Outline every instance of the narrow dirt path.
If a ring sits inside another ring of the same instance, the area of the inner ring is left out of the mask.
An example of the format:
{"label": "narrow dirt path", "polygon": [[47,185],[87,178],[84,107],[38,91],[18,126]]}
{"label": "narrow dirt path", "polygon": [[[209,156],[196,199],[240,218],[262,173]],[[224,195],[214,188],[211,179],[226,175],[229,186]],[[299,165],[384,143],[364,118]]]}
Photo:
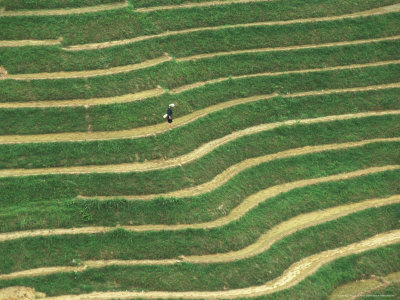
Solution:
{"label": "narrow dirt path", "polygon": [[106,48],[115,46],[135,43],[141,41],[174,35],[178,35],[202,31],[208,31],[232,28],[237,28],[259,26],[287,25],[291,24],[319,22],[357,18],[365,16],[380,15],[400,11],[400,4],[396,4],[394,5],[386,6],[376,9],[356,13],[337,16],[323,17],[298,19],[283,21],[275,21],[261,22],[242,24],[227,25],[223,26],[207,27],[193,28],[184,30],[170,31],[164,32],[159,34],[142,36],[128,39],[97,43],[92,43],[76,45],[66,47],[62,48],[67,51],[76,51],[98,49]]}
{"label": "narrow dirt path", "polygon": [[170,93],[173,94],[179,93],[204,86],[208,84],[212,84],[230,80],[232,80],[256,77],[267,77],[284,75],[297,74],[303,74],[319,72],[333,71],[354,69],[358,69],[372,67],[376,67],[395,64],[400,64],[400,60],[392,60],[390,61],[382,61],[373,63],[361,64],[353,64],[344,66],[340,66],[320,68],[307,69],[276,72],[270,72],[251,74],[241,75],[229,77],[223,77],[206,81],[200,82],[194,82],[196,83],[186,85],[170,90]]}
{"label": "narrow dirt path", "polygon": [[30,80],[53,79],[82,78],[87,78],[97,76],[103,76],[129,72],[136,70],[147,68],[172,60],[172,58],[166,55],[155,59],[154,59],[135,64],[128,65],[109,68],[107,69],[102,69],[82,71],[53,72],[47,73],[41,73],[19,74],[10,74],[6,73],[3,77],[3,79],[22,80]]}
{"label": "narrow dirt path", "polygon": [[99,268],[118,265],[124,266],[131,265],[169,265],[182,262],[195,263],[224,263],[249,258],[267,251],[272,245],[285,237],[303,229],[331,221],[347,215],[371,208],[385,206],[396,203],[400,203],[400,195],[396,195],[386,198],[377,198],[364,201],[330,208],[300,215],[276,225],[267,232],[261,235],[259,239],[254,243],[240,250],[231,252],[197,256],[183,256],[179,259],[147,260],[100,260],[83,262],[77,267],[66,266],[54,267],[46,267],[16,272],[8,274],[0,274],[0,280],[6,280],[24,277],[32,277],[67,272],[79,272],[91,268]]}
{"label": "narrow dirt path", "polygon": [[119,9],[127,7],[129,5],[128,1],[120,3],[113,3],[94,6],[83,7],[77,8],[53,9],[24,10],[10,10],[8,11],[4,9],[0,10],[0,17],[28,16],[56,16],[65,15],[80,14],[100,12],[103,11]]}
{"label": "narrow dirt path", "polygon": [[240,289],[221,291],[192,291],[178,292],[156,291],[130,292],[131,291],[109,292],[95,292],[87,294],[75,295],[66,295],[47,298],[45,299],[54,300],[101,299],[111,299],[150,298],[173,298],[196,299],[202,298],[206,299],[252,297],[265,295],[280,291],[294,286],[315,272],[324,265],[339,258],[354,254],[358,254],[373,249],[395,244],[400,242],[400,230],[395,230],[380,234],[368,239],[342,247],[325,251],[319,253],[305,258],[293,264],[280,276],[260,286],[254,286]]}
{"label": "narrow dirt path", "polygon": [[359,298],[373,291],[381,289],[386,287],[393,283],[400,283],[400,272],[396,272],[385,276],[378,276],[372,275],[370,279],[362,280],[357,281],[346,284],[335,289],[333,293],[329,296],[329,300],[333,300],[344,299],[354,300]]}
{"label": "narrow dirt path", "polygon": [[227,215],[215,220],[209,222],[189,224],[168,225],[162,224],[152,225],[154,224],[145,225],[112,227],[98,226],[76,228],[42,229],[14,232],[0,233],[0,242],[13,240],[21,238],[44,236],[63,235],[89,234],[104,233],[120,228],[130,231],[135,231],[139,232],[146,231],[160,231],[169,230],[173,231],[191,229],[207,229],[221,227],[239,219],[250,210],[262,202],[266,201],[271,198],[294,189],[322,183],[343,180],[387,171],[400,169],[400,165],[387,165],[389,166],[375,167],[350,172],[338,174],[325,177],[315,178],[296,181],[274,186],[268,188],[260,191],[246,198]]}
{"label": "narrow dirt path", "polygon": [[[352,142],[336,144],[329,144],[313,146],[307,146],[299,148],[291,149],[245,160],[230,167],[219,174],[210,181],[200,185],[188,188],[161,194],[135,195],[94,196],[77,196],[81,199],[95,199],[103,201],[106,200],[120,199],[122,198],[126,200],[151,200],[157,197],[181,197],[179,198],[194,196],[213,191],[227,182],[242,171],[251,168],[260,164],[280,159],[309,154],[335,150],[341,150],[358,147],[361,147],[369,144],[383,142],[400,142],[400,137],[398,138],[381,138]],[[171,160],[165,162],[171,162],[171,165],[165,164],[156,165],[144,163],[139,166],[151,168],[152,169],[137,169],[133,171],[140,171],[155,170],[163,168],[168,168],[173,167],[175,164],[182,165],[198,158],[195,156],[189,157],[193,152],[185,157],[180,157],[177,159]],[[187,160],[182,160],[188,156]],[[180,162],[178,159],[182,159]]]}
{"label": "narrow dirt path", "polygon": [[46,40],[0,40],[0,47],[13,47],[32,46],[47,46],[60,45],[62,39],[60,38],[56,40],[50,40],[52,39]]}
{"label": "narrow dirt path", "polygon": [[[109,75],[141,69],[147,68],[172,60],[166,52],[164,56],[136,64],[94,70],[82,71],[50,72],[43,73],[9,74],[6,69],[3,68],[3,75],[0,79],[25,80],[57,79],[74,78],[84,78],[96,76],[102,76]],[[210,58],[218,56],[225,56],[249,53],[257,53],[281,51],[292,51],[308,49],[324,48],[375,43],[385,41],[392,41],[400,39],[400,35],[387,37],[361,40],[336,42],[319,44],[295,45],[297,46],[280,47],[260,48],[221,52],[202,54],[186,57],[176,59],[177,62],[181,62],[195,60]],[[13,103],[7,104],[12,107]]]}
{"label": "narrow dirt path", "polygon": [[[68,107],[89,106],[131,102],[144,100],[148,98],[159,96],[166,92],[160,87],[132,94],[127,94],[119,96],[82,99],[58,100],[49,100],[26,102],[0,102],[0,108],[31,108]],[[345,92],[352,92],[384,89],[400,87],[400,82],[385,84],[362,87],[338,89],[334,89],[321,91],[322,94],[317,91],[313,91],[307,92],[309,96],[314,94],[316,95]],[[336,67],[289,71],[285,71],[284,74],[306,73],[347,69],[380,66],[390,64],[399,64],[400,60],[398,61],[389,61],[359,65],[342,66]],[[170,93],[175,94],[191,89],[197,88],[209,84],[228,80],[231,78],[221,78],[212,80],[204,82],[198,82],[193,84],[187,85],[171,90]],[[283,72],[260,73],[244,75],[232,77],[232,79],[239,79],[255,77],[268,77],[282,75]],[[295,93],[282,96],[283,97],[298,97],[299,93]],[[2,77],[7,76],[3,74]]]}
{"label": "narrow dirt path", "polygon": [[219,6],[240,3],[244,3],[265,2],[270,2],[274,0],[221,0],[219,1],[214,1],[195,3],[189,3],[177,5],[155,6],[135,9],[135,12],[144,13],[145,13],[162,10],[170,10],[188,8],[200,7],[215,6]]}

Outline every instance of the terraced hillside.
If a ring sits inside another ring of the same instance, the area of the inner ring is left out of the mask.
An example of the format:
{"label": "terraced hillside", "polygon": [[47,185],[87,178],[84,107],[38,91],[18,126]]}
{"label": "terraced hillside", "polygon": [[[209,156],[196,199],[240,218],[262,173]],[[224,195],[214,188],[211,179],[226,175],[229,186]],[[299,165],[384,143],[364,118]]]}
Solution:
{"label": "terraced hillside", "polygon": [[[204,0],[0,0],[0,299],[32,299],[231,298],[294,299],[369,299],[374,295],[400,298],[400,0]],[[170,129],[162,117],[170,103],[174,103],[174,120]]]}

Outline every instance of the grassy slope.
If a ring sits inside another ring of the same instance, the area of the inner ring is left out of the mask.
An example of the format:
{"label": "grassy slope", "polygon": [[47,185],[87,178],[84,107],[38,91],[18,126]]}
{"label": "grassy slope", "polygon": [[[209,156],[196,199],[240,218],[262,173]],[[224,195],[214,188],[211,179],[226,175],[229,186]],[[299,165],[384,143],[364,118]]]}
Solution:
{"label": "grassy slope", "polygon": [[[55,199],[74,196],[78,191],[95,192],[138,192],[137,187],[148,188],[144,181],[154,180],[154,189],[174,188],[193,184],[194,173],[201,181],[212,175],[206,165],[222,160],[213,171],[217,172],[233,162],[231,154],[239,159],[244,155],[261,153],[260,140],[268,140],[267,150],[280,149],[284,146],[343,139],[356,139],[379,135],[392,136],[398,133],[398,117],[385,117],[315,126],[297,126],[246,138],[225,146],[188,168],[149,173],[142,175],[121,175],[55,176],[2,180],[0,188],[6,214],[0,214],[7,223],[8,229],[47,226],[96,224],[106,217],[109,223],[126,222],[135,215],[138,222],[161,221],[166,223],[182,219],[182,213],[189,210],[193,219],[215,217],[217,207],[222,203],[232,207],[248,192],[265,184],[280,183],[283,178],[291,180],[302,173],[311,176],[324,176],[330,173],[390,163],[399,163],[398,143],[372,145],[358,149],[285,160],[254,168],[243,173],[216,193],[200,197],[188,204],[174,199],[159,199],[149,203],[134,204],[121,201],[102,204],[72,200],[54,201]],[[399,172],[388,172],[339,183],[333,183],[302,189],[308,193],[306,198],[298,191],[288,193],[292,198],[276,197],[279,202],[262,204],[242,220],[218,232],[191,231],[173,234],[163,233],[134,234],[118,231],[99,237],[80,236],[68,238],[62,237],[30,239],[0,244],[0,252],[12,259],[1,266],[3,270],[34,267],[49,264],[70,264],[73,259],[91,255],[96,258],[119,256],[126,259],[129,255],[176,255],[182,251],[215,251],[226,246],[226,251],[254,240],[267,226],[271,226],[273,217],[287,218],[317,205],[331,205],[350,200],[342,196],[350,196],[351,201],[371,196],[398,193]],[[174,267],[114,267],[77,274],[64,274],[32,279],[24,279],[0,282],[0,286],[17,285],[35,286],[50,294],[89,292],[93,290],[122,289],[136,287],[150,289],[219,289],[260,284],[279,275],[292,262],[310,254],[365,238],[374,234],[399,227],[399,204],[388,207],[369,210],[295,234],[278,243],[268,252],[246,261],[208,266],[183,265]],[[79,144],[18,145],[1,147],[7,158],[6,165],[52,164],[55,157],[59,164],[88,162],[92,150],[100,154],[92,158],[95,162],[135,159],[128,155],[142,150],[139,160],[155,155],[159,148],[144,155],[146,147],[154,146],[157,140],[148,139],[134,148],[136,141],[120,141]],[[360,256],[347,258],[331,264],[296,287],[271,296],[284,299],[294,298],[300,294],[320,299],[339,281],[350,280],[369,270],[380,272],[399,269],[398,246],[392,246]],[[223,9],[192,10],[188,12],[156,13],[151,15],[153,30],[163,30],[165,26],[194,26],[202,22],[206,12],[218,12],[218,18],[206,22],[228,22],[233,18]],[[354,72],[334,73],[330,79],[339,80],[339,86],[357,84],[388,82],[398,70],[394,66],[358,73],[358,80],[350,83],[345,76]],[[111,106],[109,112],[95,107],[92,113],[99,118],[110,112],[121,117],[121,122],[112,126],[108,117],[97,122],[97,128],[118,128],[131,126],[131,110],[123,112],[128,106]],[[397,98],[393,90],[359,103],[357,109],[377,109],[396,107]],[[38,126],[34,130],[80,130],[85,126],[82,110],[64,110],[67,116],[79,118],[79,122],[55,129],[54,122]],[[183,144],[182,130],[170,135],[162,135],[166,144],[174,137],[180,146],[165,153],[166,157],[186,150],[194,144]],[[285,80],[293,77],[287,76],[272,82],[270,88],[274,90],[302,88],[300,82],[289,86]],[[270,111],[278,105],[284,111],[288,102],[277,99],[274,106],[242,106],[229,111],[244,113],[243,107],[255,110],[261,107]],[[321,103],[307,98],[308,105],[314,104],[314,112],[298,101],[293,103],[303,116],[314,113]],[[48,115],[37,115],[22,125],[28,128],[42,118],[59,118],[64,111],[55,110]],[[125,60],[111,59],[112,52],[95,52],[92,61],[98,53],[110,53],[109,57],[101,56],[94,65],[117,63]],[[78,43],[95,32],[93,22],[87,31],[75,36]],[[195,124],[199,130],[210,120],[217,124],[220,113]],[[320,73],[304,87],[323,86]],[[264,223],[266,215],[276,208],[282,211],[282,215],[272,214],[268,224]],[[196,21],[176,23],[174,19],[190,16]],[[239,120],[229,119],[233,129],[244,125]],[[338,97],[318,98],[320,102],[328,99],[341,106]],[[78,65],[85,69],[84,60],[72,63],[64,61],[69,66]],[[126,17],[115,30],[119,30],[130,21]],[[52,151],[62,149],[55,155],[43,155],[43,151]],[[111,24],[105,13],[103,26]],[[238,188],[239,184],[249,187],[246,192]],[[127,51],[130,47],[117,47],[118,51]],[[38,70],[32,60],[28,67]],[[310,140],[304,139],[303,132],[308,133]],[[156,121],[155,116],[142,124]],[[15,124],[15,133],[23,128]],[[356,257],[368,257],[359,263]],[[318,288],[311,288],[316,281],[320,284]],[[37,155],[44,158],[29,161]],[[157,25],[157,17],[165,21]],[[59,90],[71,87],[59,85]],[[51,98],[51,93],[39,94]],[[50,68],[50,59],[44,68]],[[289,117],[290,112],[278,118]],[[252,116],[253,110],[244,112]],[[5,86],[6,94],[12,91]],[[27,53],[36,48],[26,48]],[[104,90],[93,88],[101,94]],[[98,81],[98,88],[105,82]],[[255,176],[263,182],[254,181]],[[46,219],[45,212],[52,215]],[[247,84],[257,81],[242,81]],[[281,141],[286,133],[286,142]],[[114,32],[104,38],[113,37]],[[6,208],[9,204],[18,206]],[[123,32],[128,35],[135,31]],[[162,3],[175,3],[168,0]],[[174,178],[171,186],[167,185]]]}
{"label": "grassy slope", "polygon": [[[113,174],[63,175],[54,175],[16,178],[6,178],[2,180],[2,206],[8,206],[24,202],[74,197],[78,194],[91,195],[145,194],[158,193],[175,190],[209,181],[216,175],[231,165],[232,161],[216,163],[220,160],[224,159],[223,155],[209,155],[193,164],[187,165],[182,168],[175,168],[164,170],[139,173]],[[397,153],[398,143],[376,143],[357,148],[338,151],[327,152],[280,160],[268,163],[273,171],[268,179],[263,176],[259,178],[261,186],[269,185],[301,179],[300,175],[314,177],[325,176],[329,173],[347,172],[367,166],[379,166],[399,163]],[[345,161],[358,160],[350,166],[339,166],[339,162],[330,167],[324,163],[328,160],[338,159],[341,155]],[[310,159],[321,160],[321,165],[316,166],[316,170],[307,169]],[[297,171],[293,174],[292,168],[287,170],[284,166],[290,163],[299,164]],[[249,176],[247,180],[252,184],[251,172],[256,169],[242,173],[245,177]],[[323,167],[329,168],[323,173]],[[247,193],[242,189],[240,193]],[[368,151],[377,151],[372,154]],[[228,149],[220,148],[225,151]],[[241,188],[235,187],[236,190]]]}
{"label": "grassy slope", "polygon": [[383,37],[399,34],[400,30],[398,24],[399,12],[386,15],[347,20],[327,22],[296,24],[285,26],[263,26],[243,28],[226,29],[222,28],[214,31],[200,32],[154,39],[140,42],[134,44],[97,50],[73,52],[64,51],[57,47],[38,47],[0,48],[0,63],[11,73],[53,72],[51,71],[98,69],[130,64],[161,56],[165,52],[175,57],[183,57],[203,53],[269,47],[286,46],[304,44],[314,44],[338,41],[363,39]]}
{"label": "grassy slope", "polygon": [[[0,18],[0,24],[1,30],[0,35],[0,40],[21,39],[48,39],[62,37],[64,45],[116,40],[163,32],[169,30],[179,30],[197,27],[226,25],[227,24],[245,23],[265,21],[333,15],[337,15],[366,10],[394,3],[398,0],[354,0],[350,2],[342,0],[339,4],[337,0],[315,0],[311,3],[305,0],[284,0],[277,2],[264,2],[249,4],[236,4],[228,6],[214,6],[184,10],[160,11],[147,14],[138,14],[129,8],[90,14],[61,16]],[[118,22],[114,21],[118,15]]]}
{"label": "grassy slope", "polygon": [[[288,99],[278,99],[241,105],[213,113],[190,124],[176,129],[172,131],[145,138],[104,141],[30,144],[0,145],[0,168],[33,168],[51,166],[63,166],[118,163],[172,158],[191,152],[203,144],[222,137],[238,130],[261,124],[294,119],[302,119],[330,115],[395,109],[399,109],[396,93],[397,89],[392,91],[361,93],[351,99],[353,94],[336,95]],[[371,132],[371,136],[381,133],[385,136],[396,136],[398,116],[394,115],[375,118],[363,118],[359,121],[342,121],[342,124],[365,124],[366,128],[375,127]],[[274,139],[273,135],[278,131],[274,130],[246,138],[242,138],[238,141],[252,139],[262,136],[269,136],[269,140]],[[303,126],[299,128],[325,128],[333,125],[316,124]],[[329,133],[328,137],[332,141],[331,137],[340,138],[341,134]],[[364,131],[363,126],[356,131]],[[391,128],[385,131],[381,128]],[[253,115],[252,119],[246,118]],[[211,123],[214,127],[208,127]],[[316,105],[319,109],[315,110]]]}
{"label": "grassy slope", "polygon": [[[218,189],[203,195],[180,199],[171,198],[165,199],[161,198],[151,201],[141,202],[120,200],[106,201],[102,202],[85,200],[71,200],[39,202],[20,201],[14,206],[3,205],[0,218],[4,225],[1,229],[2,232],[44,228],[59,228],[82,227],[94,225],[103,226],[157,224],[169,224],[205,222],[222,217],[247,197],[274,184],[273,180],[263,184],[258,181],[251,185],[250,190],[244,191],[234,186],[242,181],[248,184],[252,176],[266,176],[269,165],[267,164],[242,173]],[[243,242],[257,236],[262,227],[255,225],[260,215],[265,219],[268,215],[269,225],[273,224],[273,220],[278,220],[315,209],[325,208],[331,206],[335,203],[344,203],[357,199],[379,197],[399,193],[399,187],[395,184],[399,179],[399,171],[390,171],[361,177],[342,182],[327,183],[312,186],[289,192],[268,201],[262,213],[252,213],[236,226],[227,226],[222,230],[214,230],[214,236],[207,238],[216,244],[222,233],[228,229]],[[207,233],[197,231],[186,241],[190,244],[200,238],[206,238]],[[302,197],[306,194],[307,200],[292,200],[293,196],[299,193]],[[238,249],[238,245],[233,237],[230,245]],[[292,177],[286,181],[299,180],[293,174],[288,174]],[[300,163],[295,161],[294,168],[299,168]],[[148,237],[161,242],[162,238]],[[340,197],[334,194],[341,190]],[[315,176],[315,174],[305,174],[309,176]],[[242,230],[245,226],[248,230]]]}
{"label": "grassy slope", "polygon": [[[369,45],[365,45],[365,51],[359,52],[363,46],[345,48],[337,48],[344,51],[340,54],[350,54],[339,58],[333,58],[329,59],[332,49],[316,50],[310,51],[304,50],[297,53],[321,54],[321,60],[316,59],[295,60],[289,55],[282,54],[282,58],[277,58],[277,54],[265,53],[237,55],[203,60],[178,63],[174,62],[169,62],[153,67],[115,75],[94,77],[85,79],[42,80],[24,81],[4,80],[0,81],[0,95],[3,102],[16,101],[54,100],[114,96],[156,88],[158,84],[165,88],[172,89],[183,85],[225,77],[266,72],[274,72],[294,70],[301,70],[307,68],[319,68],[329,66],[348,65],[358,63],[369,63],[390,60],[395,60],[399,58],[398,49],[399,41],[395,41]],[[359,69],[337,71],[341,75],[348,75],[352,72],[368,72],[372,67]],[[324,71],[320,73],[315,72],[303,77],[307,78],[311,76],[318,77],[329,76],[332,72]],[[345,78],[339,78],[335,86],[345,87]],[[273,92],[281,92],[290,90],[276,87]],[[390,72],[391,68],[397,69],[398,65],[390,65],[385,68]],[[279,80],[279,76],[275,76],[268,81]],[[377,73],[374,77],[386,76],[375,71]],[[335,83],[325,83],[326,87]],[[323,55],[329,63],[322,60]],[[288,74],[289,78],[297,74]],[[272,58],[272,63],[265,59]],[[322,88],[322,83],[317,87]],[[299,54],[299,58],[304,57]]]}
{"label": "grassy slope", "polygon": [[[20,279],[0,282],[0,286],[17,285],[32,286],[51,295],[66,293],[80,293],[88,290],[108,290],[113,289],[122,290],[136,288],[148,290],[218,290],[244,287],[261,284],[278,276],[293,263],[304,257],[326,250],[346,245],[361,240],[379,233],[399,228],[398,220],[399,216],[399,205],[393,205],[385,207],[370,209],[347,216],[340,219],[300,231],[279,241],[264,253],[248,259],[230,263],[203,265],[181,264],[174,266],[111,267],[86,271],[76,274],[59,274],[36,278]],[[57,248],[56,243],[60,241],[62,237],[56,237],[46,243],[46,239],[36,239],[6,243],[2,243],[1,248],[12,252],[24,266],[42,266],[44,259],[48,264],[54,256],[59,263],[63,261],[71,262],[73,258],[78,258],[74,243],[68,244],[67,248]],[[27,252],[31,247],[42,252],[51,253],[42,257],[35,255],[31,258]],[[97,254],[96,258],[105,257],[111,250],[108,242],[101,255]],[[116,237],[127,239],[126,233],[121,231],[113,233]],[[87,245],[93,247],[93,252],[99,251],[92,243]],[[24,260],[25,255],[29,256],[30,260]]]}
{"label": "grassy slope", "polygon": [[[294,75],[244,80],[212,85],[177,94],[166,94],[141,101],[123,104],[116,104],[92,107],[88,109],[81,107],[72,108],[24,109],[0,109],[0,134],[27,134],[59,132],[86,131],[88,123],[85,117],[90,116],[92,129],[98,131],[119,130],[151,125],[166,122],[161,117],[169,103],[176,103],[175,117],[180,117],[204,108],[234,99],[244,98],[257,95],[270,94],[284,88],[294,92],[306,89],[308,83],[313,89],[318,77],[312,74],[302,76],[304,85],[300,87],[297,80],[301,75]],[[313,109],[317,103],[323,107],[339,102],[343,103],[343,110],[353,107],[352,111],[395,109],[398,98],[398,88],[379,91],[335,94],[323,96],[302,97],[291,99],[285,99],[277,98],[234,107],[214,114],[213,123],[226,125],[225,132],[229,132],[229,128],[236,129],[261,122],[280,120],[297,115],[291,106],[293,104],[303,117],[318,116],[322,109],[317,112]],[[371,72],[375,78],[361,79],[359,75],[352,78],[347,78],[347,82],[355,87],[362,86],[370,80],[384,80],[388,74],[375,74]],[[239,111],[245,116],[251,113],[256,114],[251,119],[235,117],[244,125],[232,124],[224,116]],[[334,83],[328,82],[326,88],[337,87]],[[198,126],[191,124],[190,128],[200,130]],[[253,85],[245,85],[250,81]],[[333,75],[338,72],[328,72]],[[286,79],[286,86],[282,85]],[[262,118],[267,116],[276,118]],[[254,110],[256,105],[259,110]],[[267,114],[262,115],[261,111]]]}

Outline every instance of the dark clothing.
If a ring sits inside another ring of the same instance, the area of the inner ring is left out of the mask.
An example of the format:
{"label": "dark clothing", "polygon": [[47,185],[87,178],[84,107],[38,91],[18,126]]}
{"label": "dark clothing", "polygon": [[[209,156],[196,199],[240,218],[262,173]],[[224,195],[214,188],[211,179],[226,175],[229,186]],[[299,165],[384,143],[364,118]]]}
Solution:
{"label": "dark clothing", "polygon": [[167,111],[167,115],[168,115],[167,117],[168,123],[172,123],[173,117],[173,113],[171,108],[169,107]]}

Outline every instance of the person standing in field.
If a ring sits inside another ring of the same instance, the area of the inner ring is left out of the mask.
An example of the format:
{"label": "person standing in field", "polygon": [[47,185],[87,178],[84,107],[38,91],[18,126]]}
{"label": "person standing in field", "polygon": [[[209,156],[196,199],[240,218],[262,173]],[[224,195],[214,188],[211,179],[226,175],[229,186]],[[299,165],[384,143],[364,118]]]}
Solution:
{"label": "person standing in field", "polygon": [[167,115],[168,127],[170,130],[171,126],[171,125],[173,121],[173,113],[172,109],[174,106],[174,104],[170,104],[167,110]]}

